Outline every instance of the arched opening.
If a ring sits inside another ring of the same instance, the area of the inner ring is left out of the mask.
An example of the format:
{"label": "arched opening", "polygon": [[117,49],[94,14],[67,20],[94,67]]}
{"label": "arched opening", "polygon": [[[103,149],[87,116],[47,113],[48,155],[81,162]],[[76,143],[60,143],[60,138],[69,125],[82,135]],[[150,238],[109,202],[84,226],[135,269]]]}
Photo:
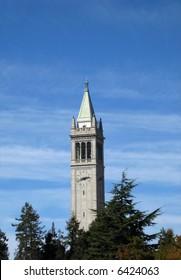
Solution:
{"label": "arched opening", "polygon": [[82,142],[81,145],[81,159],[84,160],[85,160],[86,155],[85,150],[85,142]]}
{"label": "arched opening", "polygon": [[98,156],[98,160],[103,161],[103,148],[101,144],[99,143],[97,143],[97,150]]}
{"label": "arched opening", "polygon": [[90,160],[91,158],[91,142],[88,142],[87,145],[87,159]]}
{"label": "arched opening", "polygon": [[76,143],[76,160],[80,160],[80,143]]}

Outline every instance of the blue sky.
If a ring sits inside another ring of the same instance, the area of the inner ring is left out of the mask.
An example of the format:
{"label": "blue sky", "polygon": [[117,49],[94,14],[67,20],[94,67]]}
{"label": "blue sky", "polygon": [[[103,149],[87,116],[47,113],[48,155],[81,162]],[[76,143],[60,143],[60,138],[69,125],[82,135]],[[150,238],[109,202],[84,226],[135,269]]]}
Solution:
{"label": "blue sky", "polygon": [[14,230],[11,226],[26,201],[30,203],[39,214],[46,229],[50,229],[53,220],[56,228],[64,231],[66,222],[70,216],[70,141],[69,137],[72,116],[77,117],[84,90],[84,81],[88,78],[91,97],[97,118],[102,118],[105,137],[105,183],[107,200],[113,183],[120,180],[122,171],[127,170],[128,178],[137,178],[139,185],[135,190],[136,200],[140,209],[151,211],[162,206],[162,215],[156,219],[157,225],[150,230],[156,232],[162,228],[172,228],[176,234],[181,235],[181,78],[181,1],[177,0],[133,0],[98,0],[94,1],[80,0],[0,0],[0,200],[0,228],[9,236],[9,245],[12,259],[16,247]]}

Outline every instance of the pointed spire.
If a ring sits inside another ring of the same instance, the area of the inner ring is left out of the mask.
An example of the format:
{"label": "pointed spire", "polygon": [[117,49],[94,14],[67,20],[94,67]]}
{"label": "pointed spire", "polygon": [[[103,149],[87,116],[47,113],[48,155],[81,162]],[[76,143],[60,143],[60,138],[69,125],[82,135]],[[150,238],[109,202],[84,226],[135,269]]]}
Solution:
{"label": "pointed spire", "polygon": [[77,121],[79,127],[87,126],[85,127],[91,127],[91,124],[93,115],[95,115],[92,103],[89,92],[88,82],[86,79],[84,93],[80,109]]}
{"label": "pointed spire", "polygon": [[91,126],[94,128],[96,127],[96,120],[95,115],[93,115],[92,120]]}
{"label": "pointed spire", "polygon": [[100,117],[99,126],[99,128],[102,132],[103,130],[102,119]]}
{"label": "pointed spire", "polygon": [[76,128],[76,125],[74,115],[72,119],[72,124],[71,128],[74,129]]}
{"label": "pointed spire", "polygon": [[85,91],[89,92],[89,83],[87,79],[86,78],[85,84],[85,88],[84,93]]}

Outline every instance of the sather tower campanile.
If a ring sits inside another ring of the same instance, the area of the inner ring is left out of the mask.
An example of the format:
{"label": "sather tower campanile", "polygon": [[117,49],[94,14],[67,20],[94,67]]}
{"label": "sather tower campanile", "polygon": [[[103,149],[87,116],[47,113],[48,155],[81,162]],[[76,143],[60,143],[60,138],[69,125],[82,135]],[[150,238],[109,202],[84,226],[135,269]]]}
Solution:
{"label": "sather tower campanile", "polygon": [[80,227],[88,230],[89,226],[96,216],[94,210],[100,211],[104,206],[104,141],[102,121],[97,122],[89,92],[88,81],[86,81],[84,93],[77,121],[76,121],[73,116],[70,136],[71,138],[71,211],[80,223]]}

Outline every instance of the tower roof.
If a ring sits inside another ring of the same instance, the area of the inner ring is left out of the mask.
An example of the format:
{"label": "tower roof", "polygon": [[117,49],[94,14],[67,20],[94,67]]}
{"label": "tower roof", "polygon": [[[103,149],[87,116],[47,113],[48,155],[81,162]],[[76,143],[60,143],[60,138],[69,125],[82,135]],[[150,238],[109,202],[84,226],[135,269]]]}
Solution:
{"label": "tower roof", "polygon": [[78,116],[77,121],[80,127],[81,126],[89,126],[91,125],[92,117],[95,116],[95,115],[92,103],[89,92],[88,82],[86,79],[84,93],[81,105]]}

